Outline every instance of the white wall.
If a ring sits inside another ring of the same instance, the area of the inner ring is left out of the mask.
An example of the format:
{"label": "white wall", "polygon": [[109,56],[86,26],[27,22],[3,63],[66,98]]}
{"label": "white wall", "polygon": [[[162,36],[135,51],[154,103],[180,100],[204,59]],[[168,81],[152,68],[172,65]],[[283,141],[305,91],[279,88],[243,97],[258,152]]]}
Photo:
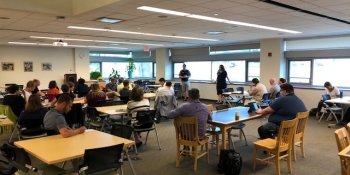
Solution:
{"label": "white wall", "polygon": [[[56,80],[59,86],[63,83],[64,79],[64,74],[69,73],[75,73],[76,69],[79,68],[79,72],[83,72],[85,71],[88,75],[89,69],[88,50],[82,50],[87,58],[83,61],[88,63],[79,64],[75,64],[75,58],[77,54],[75,54],[74,49],[70,48],[37,47],[13,46],[0,46],[0,62],[14,62],[14,71],[2,71],[0,67],[0,87],[2,87],[7,83],[15,83],[25,85],[27,81],[31,80],[35,78],[40,80],[41,84],[40,89],[47,89],[49,81]],[[23,63],[25,61],[33,61],[33,72],[24,72]],[[52,63],[52,71],[43,71],[40,65],[44,62]],[[78,73],[78,78],[80,76]],[[79,59],[79,61],[83,59]]]}

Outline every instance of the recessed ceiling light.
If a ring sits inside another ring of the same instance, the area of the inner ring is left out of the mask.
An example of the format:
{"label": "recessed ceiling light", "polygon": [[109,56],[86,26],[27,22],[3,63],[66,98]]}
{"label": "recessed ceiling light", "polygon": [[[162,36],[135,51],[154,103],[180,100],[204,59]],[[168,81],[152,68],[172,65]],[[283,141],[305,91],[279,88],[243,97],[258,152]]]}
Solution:
{"label": "recessed ceiling light", "polygon": [[226,33],[222,31],[209,31],[207,32],[206,33],[206,34],[211,35],[218,35]]}
{"label": "recessed ceiling light", "polygon": [[214,16],[218,16],[220,14],[215,13]]}
{"label": "recessed ceiling light", "polygon": [[121,22],[124,20],[118,19],[104,17],[102,17],[95,20],[100,22],[112,24]]}

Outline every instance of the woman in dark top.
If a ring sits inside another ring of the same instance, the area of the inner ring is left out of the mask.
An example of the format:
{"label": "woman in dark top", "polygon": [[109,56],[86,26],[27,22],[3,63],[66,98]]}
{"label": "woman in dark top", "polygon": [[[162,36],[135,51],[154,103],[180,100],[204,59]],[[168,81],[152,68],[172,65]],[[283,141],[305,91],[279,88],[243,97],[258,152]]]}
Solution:
{"label": "woman in dark top", "polygon": [[217,73],[216,87],[218,98],[218,99],[216,103],[219,104],[223,103],[222,100],[222,90],[227,88],[226,79],[230,82],[229,78],[227,77],[227,73],[223,65],[221,65],[220,64],[219,69]]}
{"label": "woman in dark top", "polygon": [[21,127],[21,128],[32,129],[42,128],[43,124],[43,119],[48,109],[42,106],[41,100],[39,95],[34,94],[29,97],[28,102],[25,107],[25,109],[21,114],[19,119],[19,123]]}
{"label": "woman in dark top", "polygon": [[23,110],[24,110],[25,104],[25,100],[20,94],[18,85],[14,84],[6,88],[6,91],[9,93],[4,97],[3,102],[3,104],[6,105],[10,106],[10,107],[15,115],[18,117]]}

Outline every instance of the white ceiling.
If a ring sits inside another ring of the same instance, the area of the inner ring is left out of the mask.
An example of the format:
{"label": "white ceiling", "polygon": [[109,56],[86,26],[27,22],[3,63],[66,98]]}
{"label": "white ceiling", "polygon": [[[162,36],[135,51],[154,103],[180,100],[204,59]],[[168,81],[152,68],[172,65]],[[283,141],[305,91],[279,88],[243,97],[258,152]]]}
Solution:
{"label": "white ceiling", "polygon": [[[45,7],[27,3],[32,1],[37,3],[41,0],[0,0],[0,45],[8,45],[8,42],[35,42],[52,44],[53,40],[37,39],[29,38],[29,36],[42,36],[64,38],[72,38],[129,42],[161,44],[164,46],[149,46],[150,48],[165,47],[169,48],[178,47],[191,47],[207,45],[217,45],[258,41],[265,38],[289,38],[316,37],[334,35],[345,35],[350,34],[350,25],[343,23],[275,6],[255,0],[118,0],[94,0],[85,1],[84,8],[91,3],[93,8],[86,8],[85,12],[75,13],[69,13],[63,10],[54,10],[60,0],[49,0],[53,2],[51,8],[45,2]],[[278,2],[343,20],[350,21],[350,0],[275,0]],[[300,34],[289,34],[280,32],[226,24],[169,15],[165,18],[158,17],[163,14],[139,10],[138,6],[149,6],[207,16],[257,24],[303,32]],[[167,35],[171,35],[215,39],[220,41],[205,41],[125,34],[108,32],[68,29],[67,26],[75,26],[92,27]],[[121,44],[117,46],[105,43],[65,41],[71,44],[104,46],[111,47],[124,47],[128,50],[143,50],[145,45],[129,45]],[[101,23],[94,20],[101,17],[109,17],[126,20],[120,23],[114,24]],[[207,31],[222,31],[226,33],[219,35],[207,35]],[[57,16],[65,16],[65,19],[57,19]],[[64,0],[65,5],[70,0]],[[21,1],[26,2],[22,5]],[[10,19],[1,19],[5,17]]]}

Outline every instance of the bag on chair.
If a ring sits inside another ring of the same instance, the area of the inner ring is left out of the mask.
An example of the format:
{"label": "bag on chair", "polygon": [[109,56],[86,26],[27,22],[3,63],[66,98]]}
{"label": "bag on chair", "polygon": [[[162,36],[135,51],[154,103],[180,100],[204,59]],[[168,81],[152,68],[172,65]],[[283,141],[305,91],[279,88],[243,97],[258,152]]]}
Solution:
{"label": "bag on chair", "polygon": [[220,152],[220,157],[218,165],[218,171],[220,174],[223,173],[226,175],[239,175],[242,167],[242,158],[239,153],[234,150],[235,149],[223,150],[223,148]]}

